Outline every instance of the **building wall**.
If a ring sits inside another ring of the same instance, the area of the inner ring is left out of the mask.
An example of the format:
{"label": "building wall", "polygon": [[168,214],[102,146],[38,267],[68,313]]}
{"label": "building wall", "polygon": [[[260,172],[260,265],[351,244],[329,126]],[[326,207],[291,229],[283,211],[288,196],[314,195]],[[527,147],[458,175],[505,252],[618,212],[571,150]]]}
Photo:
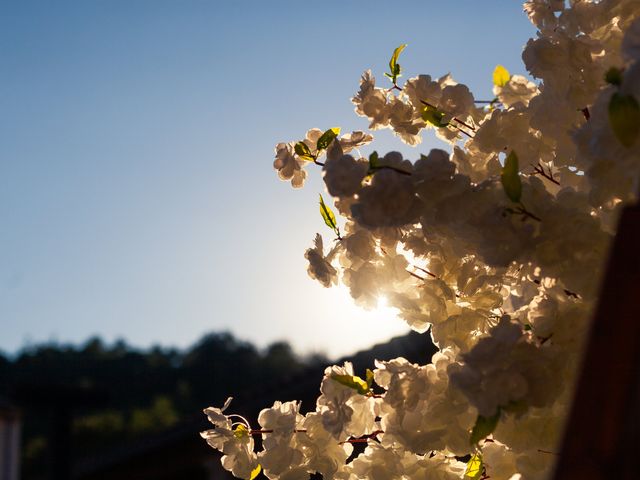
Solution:
{"label": "building wall", "polygon": [[0,410],[0,480],[19,480],[19,462],[20,432],[21,428],[19,415],[15,411],[9,410]]}

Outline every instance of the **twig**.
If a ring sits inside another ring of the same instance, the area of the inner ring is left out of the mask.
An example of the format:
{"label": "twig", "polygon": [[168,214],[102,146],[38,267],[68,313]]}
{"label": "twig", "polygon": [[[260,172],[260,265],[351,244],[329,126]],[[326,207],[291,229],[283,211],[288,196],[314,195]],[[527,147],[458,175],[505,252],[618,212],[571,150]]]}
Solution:
{"label": "twig", "polygon": [[372,169],[370,169],[370,173],[373,173],[378,170],[387,169],[394,171],[401,174],[410,176],[413,174],[412,173],[397,167],[390,165],[379,165],[381,166],[377,166]]}
{"label": "twig", "polygon": [[378,441],[377,436],[379,434],[383,433],[385,432],[381,430],[377,430],[369,434],[366,434],[360,437],[351,437],[347,440],[342,442],[340,442],[340,444],[349,443],[364,443],[368,442],[368,440],[372,439]]}
{"label": "twig", "polygon": [[578,299],[581,297],[576,293],[571,291],[565,288],[566,289],[563,289],[564,292],[567,296],[572,297],[576,299]]}
{"label": "twig", "polygon": [[539,222],[542,222],[542,219],[531,212],[530,212],[523,206],[521,206],[521,212],[523,215]]}
{"label": "twig", "polygon": [[424,278],[407,269],[406,271],[411,275],[416,278],[424,282],[425,280],[426,282],[426,278]]}
{"label": "twig", "polygon": [[[255,430],[251,430],[248,432],[252,435],[265,434],[273,433],[273,429],[257,429]],[[305,433],[308,431],[305,429],[296,429],[295,428],[294,433]]]}
{"label": "twig", "polygon": [[453,121],[454,120],[472,131],[473,132],[475,132],[475,128],[472,126],[471,126],[455,117],[453,117]]}
{"label": "twig", "polygon": [[551,339],[553,335],[553,333],[552,333],[546,337],[537,337],[540,342],[540,345],[544,345],[547,341]]}
{"label": "twig", "polygon": [[541,175],[541,176],[555,184],[559,186],[560,186],[560,182],[555,179],[552,174],[550,167],[549,168],[549,174],[545,171],[543,166],[539,163],[534,169],[534,175],[537,174]]}
{"label": "twig", "polygon": [[415,268],[434,278],[438,278],[437,275],[436,275],[429,271],[421,267],[415,265],[411,265]]}
{"label": "twig", "polygon": [[[581,298],[579,294],[576,293],[565,288],[563,288],[563,292],[568,296],[576,299],[580,299]],[[532,280],[535,284],[540,285],[541,283],[542,282],[538,279],[534,279]]]}
{"label": "twig", "polygon": [[526,218],[530,218],[541,223],[542,219],[526,209],[526,208],[520,201],[516,209],[508,207],[504,209],[506,213],[517,214],[522,215],[523,222]]}
{"label": "twig", "polygon": [[559,456],[559,454],[554,452],[549,451],[540,449],[537,449],[538,452],[541,453],[549,454]]}
{"label": "twig", "polygon": [[460,127],[456,125],[452,125],[451,123],[448,124],[451,126],[468,137],[470,138],[474,138],[473,136],[464,130],[460,128]]}
{"label": "twig", "polygon": [[[459,123],[469,129],[473,132],[475,132],[475,128],[474,127],[469,125],[456,117],[454,117],[451,119]],[[422,104],[437,111],[437,107],[430,103],[424,100],[420,100]]]}

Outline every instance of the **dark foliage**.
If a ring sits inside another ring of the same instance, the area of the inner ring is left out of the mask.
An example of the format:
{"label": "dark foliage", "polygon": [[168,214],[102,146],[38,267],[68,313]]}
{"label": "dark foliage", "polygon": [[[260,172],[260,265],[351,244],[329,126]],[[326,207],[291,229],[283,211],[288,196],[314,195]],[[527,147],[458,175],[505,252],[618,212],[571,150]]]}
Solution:
{"label": "dark foliage", "polygon": [[209,405],[221,405],[230,392],[256,391],[295,375],[312,365],[324,365],[327,361],[321,356],[299,358],[287,343],[277,342],[262,350],[227,333],[211,333],[185,351],[169,348],[154,347],[144,351],[132,348],[123,341],[108,345],[98,338],[92,338],[81,346],[47,344],[27,348],[12,359],[0,356],[0,394],[10,397],[23,410],[23,479],[38,478],[38,473],[47,470],[47,459],[54,452],[49,440],[55,417],[70,416],[72,453],[73,458],[83,457],[120,443],[156,433],[193,416]]}

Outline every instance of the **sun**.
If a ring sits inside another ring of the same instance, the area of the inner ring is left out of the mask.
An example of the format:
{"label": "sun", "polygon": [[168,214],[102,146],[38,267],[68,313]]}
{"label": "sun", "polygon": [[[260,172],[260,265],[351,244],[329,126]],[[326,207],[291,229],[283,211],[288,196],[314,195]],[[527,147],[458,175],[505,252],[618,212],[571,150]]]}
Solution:
{"label": "sun", "polygon": [[410,330],[406,323],[397,316],[397,310],[387,305],[386,297],[378,297],[378,307],[369,311],[356,305],[346,286],[341,284],[329,289],[322,289],[322,304],[330,306],[332,314],[323,316],[322,330],[317,333],[323,337],[318,339],[320,343],[329,344],[327,353],[331,356],[353,353],[359,350],[366,349],[377,343],[383,343],[395,336],[407,334]]}

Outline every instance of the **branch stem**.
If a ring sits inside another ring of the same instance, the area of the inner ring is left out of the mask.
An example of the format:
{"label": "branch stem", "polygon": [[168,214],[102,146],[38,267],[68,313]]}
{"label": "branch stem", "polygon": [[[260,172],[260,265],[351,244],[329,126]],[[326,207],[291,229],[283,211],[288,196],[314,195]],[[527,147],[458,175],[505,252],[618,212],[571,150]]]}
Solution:
{"label": "branch stem", "polygon": [[[455,121],[460,124],[467,128],[473,132],[475,132],[475,128],[473,126],[469,125],[456,117],[453,117],[452,120]],[[424,100],[420,100],[422,104],[423,104],[428,107],[433,109],[438,110],[437,107],[430,103]],[[473,138],[468,133],[463,131],[458,127],[454,126],[456,128],[464,133],[471,138]]]}
{"label": "branch stem", "polygon": [[548,172],[545,171],[543,166],[539,163],[534,169],[534,175],[537,174],[541,175],[544,178],[559,186],[560,186],[560,182],[558,181],[554,178],[550,167],[548,167]]}

